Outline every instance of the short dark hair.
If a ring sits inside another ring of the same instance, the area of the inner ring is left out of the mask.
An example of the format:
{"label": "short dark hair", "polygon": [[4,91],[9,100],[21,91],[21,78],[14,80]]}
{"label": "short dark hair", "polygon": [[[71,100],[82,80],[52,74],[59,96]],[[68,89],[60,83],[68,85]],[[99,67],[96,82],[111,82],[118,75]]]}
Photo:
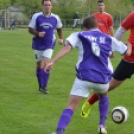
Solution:
{"label": "short dark hair", "polygon": [[88,28],[86,29],[97,28],[97,21],[95,17],[93,16],[89,16],[85,18],[84,17],[83,23],[83,27]]}
{"label": "short dark hair", "polygon": [[42,0],[42,6],[44,3],[44,1],[52,1],[50,0]]}
{"label": "short dark hair", "polygon": [[102,0],[98,0],[98,3],[104,3],[104,1]]}

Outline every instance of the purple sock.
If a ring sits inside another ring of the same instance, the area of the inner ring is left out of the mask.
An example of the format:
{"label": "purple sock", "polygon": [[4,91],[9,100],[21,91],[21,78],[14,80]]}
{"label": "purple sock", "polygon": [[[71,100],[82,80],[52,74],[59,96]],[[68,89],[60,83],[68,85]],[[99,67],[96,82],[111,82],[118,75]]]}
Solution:
{"label": "purple sock", "polygon": [[44,84],[44,68],[40,69],[36,68],[36,73],[38,81],[39,86],[43,88]]}
{"label": "purple sock", "polygon": [[50,71],[47,71],[47,73],[44,72],[44,68],[40,69],[37,68],[36,71],[36,73],[38,81],[39,86],[43,88],[45,86],[46,87],[49,79],[50,73]]}
{"label": "purple sock", "polygon": [[44,72],[44,85],[47,86],[50,74],[50,71],[47,71],[47,73]]}
{"label": "purple sock", "polygon": [[61,116],[60,115],[59,121],[57,127],[57,134],[63,134],[63,131],[61,129],[65,130],[65,129],[71,120],[71,118],[74,112],[72,111],[74,110],[68,109],[64,109]]}
{"label": "purple sock", "polygon": [[100,97],[99,102],[100,118],[100,121],[99,125],[103,125],[105,128],[105,123],[108,113],[109,104],[109,100],[107,96],[102,96],[104,97]]}

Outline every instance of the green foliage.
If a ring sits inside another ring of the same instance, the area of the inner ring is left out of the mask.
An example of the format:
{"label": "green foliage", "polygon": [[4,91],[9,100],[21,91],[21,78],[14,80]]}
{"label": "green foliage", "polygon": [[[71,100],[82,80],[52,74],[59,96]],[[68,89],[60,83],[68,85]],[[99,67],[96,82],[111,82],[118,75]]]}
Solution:
{"label": "green foliage", "polygon": [[16,0],[11,0],[11,5],[13,6],[15,4]]}
{"label": "green foliage", "polygon": [[59,15],[62,19],[72,19],[74,15],[78,10],[79,12],[79,6],[81,5],[81,1],[75,0],[71,1],[73,0],[58,0],[57,3],[53,4],[56,5],[52,7],[55,8],[51,11],[56,11],[57,15],[58,13]]}
{"label": "green foliage", "polygon": [[0,0],[0,9],[5,9],[9,6],[11,5],[11,1],[9,0]]}
{"label": "green foliage", "polygon": [[24,6],[24,11],[23,11],[25,15],[29,18],[32,18],[30,17],[34,14],[32,13],[40,12],[42,10],[41,5],[41,1],[37,0],[16,0],[16,5],[20,6]]}

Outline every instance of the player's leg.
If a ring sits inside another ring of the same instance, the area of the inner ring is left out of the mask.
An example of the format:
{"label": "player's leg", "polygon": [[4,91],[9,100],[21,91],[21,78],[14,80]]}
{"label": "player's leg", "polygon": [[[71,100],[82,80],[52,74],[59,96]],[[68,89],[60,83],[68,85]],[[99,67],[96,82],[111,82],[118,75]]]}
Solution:
{"label": "player's leg", "polygon": [[105,123],[107,118],[109,106],[109,100],[107,95],[108,93],[109,83],[105,84],[96,84],[95,88],[94,86],[94,91],[98,94],[99,98],[99,105],[100,119],[98,130],[98,133],[100,134],[104,133],[102,134],[107,134],[107,132],[105,128]]}
{"label": "player's leg", "polygon": [[66,108],[64,109],[59,119],[57,127],[57,134],[63,134],[63,133],[65,130],[67,126],[70,122],[74,112],[78,106],[82,99],[82,97],[80,96],[70,95],[69,97],[69,101]]}
{"label": "player's leg", "polygon": [[[97,102],[99,100],[99,96],[95,93],[90,97],[89,97],[87,101],[83,104],[82,108],[82,112],[81,113],[85,112],[84,113],[86,114],[81,114],[82,118],[87,118],[91,109],[95,102]],[[114,89],[120,85],[124,80],[123,81],[119,81],[113,78],[112,79],[110,82],[108,92]]]}
{"label": "player's leg", "polygon": [[72,27],[72,29],[74,29],[76,25],[77,19],[74,19],[74,23]]}
{"label": "player's leg", "polygon": [[[114,75],[111,81],[110,80],[109,88],[108,92],[114,89],[119,86],[122,82],[124,82],[126,78],[130,78],[131,76],[134,72],[134,64],[132,63],[128,63],[123,60],[122,60],[117,67],[114,73]],[[82,109],[83,107],[82,111],[86,109],[88,111],[90,108],[91,110],[91,108],[95,102],[97,102],[99,99],[98,95],[95,93],[89,98],[88,99],[85,103],[84,105],[83,103]],[[87,112],[85,114],[86,116],[82,118],[84,118],[88,117],[89,112]],[[122,72],[126,72],[127,73],[122,73]],[[84,106],[86,103],[86,107]],[[87,107],[89,107],[89,108],[88,110]]]}
{"label": "player's leg", "polygon": [[50,74],[49,70],[46,74],[44,71],[44,66],[50,62],[50,59],[52,55],[53,50],[49,49],[48,50],[42,51],[35,50],[35,54],[37,63],[36,73],[38,81],[39,87],[39,91],[44,92],[42,93],[48,94],[48,89],[47,91],[46,87],[48,83],[48,81]]}
{"label": "player's leg", "polygon": [[87,83],[89,82],[81,81],[80,79],[76,78],[73,86],[71,90],[68,103],[66,107],[66,109],[64,109],[62,115],[60,117],[57,127],[57,134],[63,134],[63,130],[65,130],[65,129],[69,123],[74,112],[78,106],[81,101],[83,97],[88,97],[89,95],[89,89],[87,87]]}
{"label": "player's leg", "polygon": [[[42,61],[37,62],[36,74],[37,76],[39,87],[39,91],[44,93],[47,94],[48,94],[48,91],[45,89],[46,87],[45,75],[44,68],[44,59],[40,60]],[[46,75],[50,75],[48,74],[50,73],[46,74]]]}
{"label": "player's leg", "polygon": [[[53,50],[52,49],[48,49],[43,52],[43,53],[44,67],[49,63],[53,53]],[[44,72],[44,87],[45,91],[49,92],[48,91],[46,88],[47,88],[47,87],[50,75],[50,71],[47,71],[47,73]]]}
{"label": "player's leg", "polygon": [[106,128],[105,125],[105,123],[107,118],[109,106],[109,101],[108,96],[103,96],[99,98],[99,105],[100,119],[98,130],[98,133],[100,134],[104,133],[102,134],[107,134],[107,132],[105,128]]}

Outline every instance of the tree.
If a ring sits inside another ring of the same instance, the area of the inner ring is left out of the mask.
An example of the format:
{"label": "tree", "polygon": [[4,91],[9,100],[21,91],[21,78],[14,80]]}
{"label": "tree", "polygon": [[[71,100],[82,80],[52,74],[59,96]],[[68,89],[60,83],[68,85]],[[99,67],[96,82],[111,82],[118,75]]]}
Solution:
{"label": "tree", "polygon": [[24,13],[28,18],[32,18],[30,17],[36,12],[40,12],[42,10],[41,5],[41,1],[37,0],[16,0],[16,5],[21,6],[25,7],[24,8],[23,14]]}
{"label": "tree", "polygon": [[76,11],[80,12],[79,9],[81,6],[81,1],[77,0],[58,0],[57,3],[52,4],[56,6],[53,6],[52,12],[53,11],[55,11],[61,18],[66,19],[72,19],[74,14],[76,13],[74,12],[78,12]]}
{"label": "tree", "polygon": [[13,6],[15,4],[16,0],[10,0],[11,2],[11,6]]}
{"label": "tree", "polygon": [[9,7],[11,5],[11,1],[9,0],[1,0],[0,5],[0,9],[6,9],[8,5]]}

